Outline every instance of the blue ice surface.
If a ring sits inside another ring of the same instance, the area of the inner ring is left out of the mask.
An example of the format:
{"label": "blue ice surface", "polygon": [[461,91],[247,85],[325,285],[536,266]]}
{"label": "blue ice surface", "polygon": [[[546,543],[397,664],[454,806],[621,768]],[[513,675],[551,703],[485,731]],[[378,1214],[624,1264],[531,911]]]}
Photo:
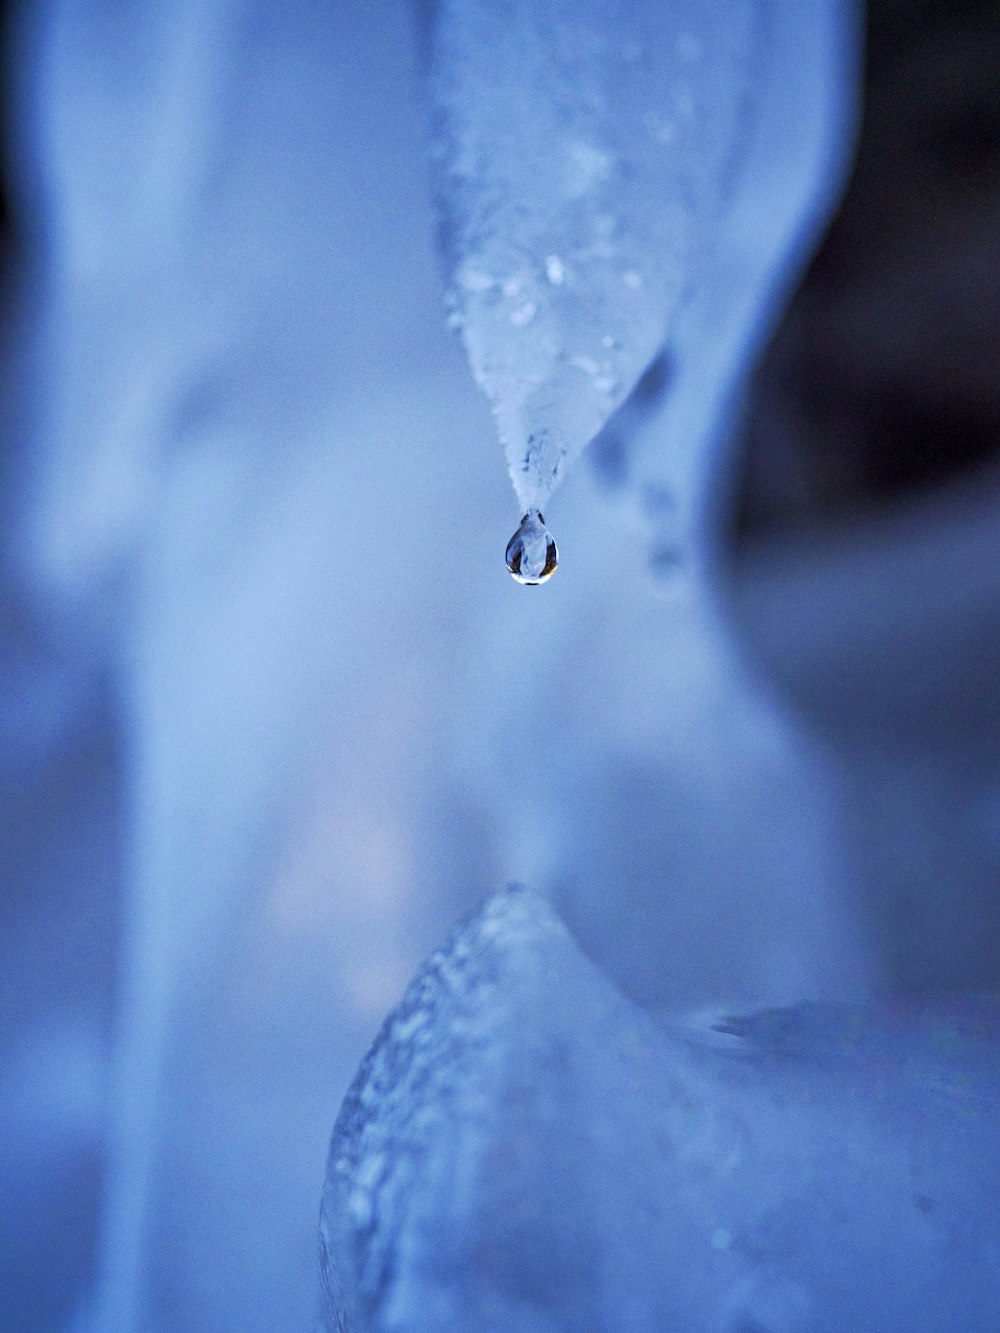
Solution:
{"label": "blue ice surface", "polygon": [[441,1],[432,11],[430,81],[434,118],[433,155],[448,268],[451,321],[460,332],[476,379],[490,399],[521,511],[543,509],[581,451],[630,394],[642,373],[673,334],[684,299],[696,297],[719,239],[719,221],[747,161],[769,55],[764,6],[753,0],[678,0],[669,6],[642,4],[610,8],[598,0],[522,0],[504,9],[474,0]]}
{"label": "blue ice surface", "polygon": [[551,1333],[590,1330],[871,1330],[992,1330],[1000,1303],[1000,1002],[995,997],[875,1006],[820,1005],[660,1022],[627,1000],[581,952],[544,899],[516,886],[489,899],[424,966],[383,1028],[345,1100],[331,1146],[322,1224],[322,1260],[329,1330]]}
{"label": "blue ice surface", "polygon": [[[842,171],[850,111],[843,51],[807,21],[772,95],[804,98],[819,119],[783,117],[822,153],[773,167],[800,191],[801,213],[740,205],[726,264],[705,289],[721,302],[688,306],[669,392],[644,417],[614,503],[581,465],[566,481],[554,519],[564,559],[556,582],[534,595],[512,585],[502,567],[511,503],[489,413],[445,324],[427,176],[416,33],[408,8],[172,0],[135,10],[109,0],[47,0],[24,11],[14,33],[12,180],[23,246],[6,309],[3,625],[4,961],[2,1307],[12,1325],[104,1333],[309,1328],[316,1309],[316,1207],[330,1127],[359,1060],[421,961],[457,917],[495,883],[524,879],[552,895],[581,945],[630,1001],[659,1012],[725,1000],[732,1008],[861,997],[877,984],[902,931],[870,932],[884,878],[859,866],[877,838],[876,869],[899,870],[886,849],[911,848],[910,880],[932,863],[933,931],[914,931],[907,981],[922,986],[930,937],[955,985],[982,974],[997,825],[994,769],[939,733],[925,752],[920,693],[878,763],[885,803],[872,805],[856,755],[816,736],[748,671],[728,621],[694,579],[667,587],[646,558],[675,519],[701,540],[740,384],[812,233],[793,221],[825,207]],[[885,616],[857,617],[855,566],[871,554],[857,538],[802,595],[793,552],[745,602],[771,606],[767,660],[814,686],[835,730],[863,696],[874,641],[884,704],[905,663],[984,659],[913,597],[884,644]],[[945,546],[961,567],[960,625],[985,623],[995,526],[964,546],[961,503]],[[819,86],[804,51],[833,56]],[[781,634],[790,581],[803,599]]]}
{"label": "blue ice surface", "polygon": [[670,534],[692,565],[705,561],[733,423],[747,378],[775,316],[838,196],[847,166],[855,116],[858,46],[856,9],[840,0],[812,0],[793,7],[762,0],[688,0],[609,7],[598,0],[519,0],[500,11],[486,0],[442,0],[431,6],[429,53],[433,164],[452,325],[460,332],[474,376],[491,403],[520,510],[545,509],[580,453],[626,400],[657,355],[671,365],[671,388],[646,448],[635,448],[636,491],[671,496]]}

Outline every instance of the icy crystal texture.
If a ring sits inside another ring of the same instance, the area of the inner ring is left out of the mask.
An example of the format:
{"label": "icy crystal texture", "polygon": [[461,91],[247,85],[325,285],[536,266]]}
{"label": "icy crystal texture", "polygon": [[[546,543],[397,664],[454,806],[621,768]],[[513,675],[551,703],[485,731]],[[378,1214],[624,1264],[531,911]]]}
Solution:
{"label": "icy crystal texture", "polygon": [[996,1136],[1000,1074],[996,1000],[864,1008],[812,1005],[679,1027],[660,1022],[626,1000],[582,954],[542,897],[514,888],[489,900],[422,969],[377,1039],[346,1100],[333,1137],[323,1209],[322,1257],[329,1329],[503,1333],[593,1330],[829,1330],[985,1330],[995,1328],[1000,1289],[1000,1157]]}
{"label": "icy crystal texture", "polygon": [[439,0],[433,25],[432,60],[437,188],[448,265],[451,318],[463,337],[475,377],[491,401],[522,510],[542,508],[569,466],[631,390],[659,349],[688,290],[697,282],[699,257],[710,252],[713,225],[736,163],[759,28],[760,0],[681,0],[610,6],[597,0],[523,0],[502,7],[485,0]]}

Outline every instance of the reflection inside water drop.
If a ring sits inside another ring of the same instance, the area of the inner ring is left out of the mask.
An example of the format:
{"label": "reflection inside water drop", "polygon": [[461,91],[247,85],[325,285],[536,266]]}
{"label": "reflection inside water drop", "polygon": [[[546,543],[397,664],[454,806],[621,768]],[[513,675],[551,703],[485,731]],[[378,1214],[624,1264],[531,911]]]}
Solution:
{"label": "reflection inside water drop", "polygon": [[513,578],[521,584],[535,586],[547,581],[555,571],[558,561],[558,553],[555,541],[544,525],[544,520],[539,510],[529,510],[522,518],[520,526],[511,539],[506,550],[506,565]]}

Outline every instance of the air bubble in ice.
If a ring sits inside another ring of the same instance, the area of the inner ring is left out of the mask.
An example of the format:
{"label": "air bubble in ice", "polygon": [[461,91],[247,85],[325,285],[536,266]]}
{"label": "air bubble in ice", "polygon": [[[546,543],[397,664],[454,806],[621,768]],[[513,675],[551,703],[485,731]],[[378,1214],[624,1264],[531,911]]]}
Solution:
{"label": "air bubble in ice", "polygon": [[558,553],[555,541],[544,525],[544,518],[538,510],[529,510],[522,518],[520,526],[511,539],[506,550],[506,562],[508,570],[516,581],[527,586],[535,586],[547,581],[555,571],[558,563]]}

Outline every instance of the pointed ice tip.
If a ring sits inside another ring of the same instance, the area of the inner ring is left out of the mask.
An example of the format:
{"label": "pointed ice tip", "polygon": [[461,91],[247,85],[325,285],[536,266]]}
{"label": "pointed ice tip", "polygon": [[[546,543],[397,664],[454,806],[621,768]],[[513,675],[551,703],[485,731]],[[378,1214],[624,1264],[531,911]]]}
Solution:
{"label": "pointed ice tip", "polygon": [[454,926],[442,946],[429,957],[411,987],[425,996],[421,978],[431,972],[450,971],[458,959],[465,961],[479,955],[483,949],[516,955],[524,948],[540,941],[550,941],[554,935],[569,940],[567,929],[549,899],[538,891],[520,882],[510,882],[487,896]]}
{"label": "pointed ice tip", "polygon": [[566,929],[549,899],[540,892],[521,882],[513,881],[486,897],[477,909],[470,913],[458,926],[455,933],[469,932],[474,930],[491,933],[501,926],[506,928],[511,925],[527,925],[532,928],[557,926],[561,930]]}

